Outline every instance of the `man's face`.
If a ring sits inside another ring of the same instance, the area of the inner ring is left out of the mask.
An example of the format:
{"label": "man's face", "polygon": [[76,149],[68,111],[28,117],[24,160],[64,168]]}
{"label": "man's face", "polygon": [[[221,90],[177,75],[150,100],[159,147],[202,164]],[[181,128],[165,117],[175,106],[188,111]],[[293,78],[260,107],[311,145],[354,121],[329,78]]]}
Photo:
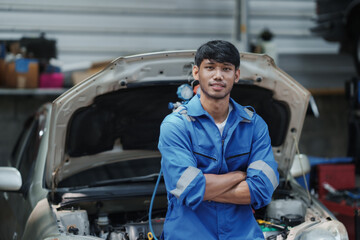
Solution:
{"label": "man's face", "polygon": [[210,59],[204,59],[200,65],[201,66],[193,66],[193,75],[195,79],[199,81],[201,90],[203,94],[210,98],[217,99],[222,99],[229,96],[231,90],[235,82],[238,81],[240,74],[240,70],[235,68],[233,64],[225,62],[224,63],[220,63]]}

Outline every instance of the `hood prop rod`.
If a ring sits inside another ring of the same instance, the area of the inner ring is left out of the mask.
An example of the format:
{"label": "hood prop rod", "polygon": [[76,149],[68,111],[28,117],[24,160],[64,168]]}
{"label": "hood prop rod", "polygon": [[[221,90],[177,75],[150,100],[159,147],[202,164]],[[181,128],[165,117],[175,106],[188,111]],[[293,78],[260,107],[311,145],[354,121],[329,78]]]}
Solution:
{"label": "hood prop rod", "polygon": [[[311,195],[309,191],[308,184],[303,168],[302,162],[301,160],[299,161],[300,163],[301,171],[302,173],[305,185],[305,186],[309,200],[310,200],[310,204],[312,204],[312,200]],[[296,140],[296,136],[295,134],[293,135],[296,149],[296,153],[298,154],[299,158],[301,158],[302,157],[299,150],[298,143],[297,138]]]}
{"label": "hood prop rod", "polygon": [[51,190],[51,200],[54,201],[55,195],[54,197],[56,186],[57,188],[56,180],[56,176],[57,176],[60,169],[64,164],[64,160],[53,172],[52,175],[52,179],[51,183],[52,181]]}

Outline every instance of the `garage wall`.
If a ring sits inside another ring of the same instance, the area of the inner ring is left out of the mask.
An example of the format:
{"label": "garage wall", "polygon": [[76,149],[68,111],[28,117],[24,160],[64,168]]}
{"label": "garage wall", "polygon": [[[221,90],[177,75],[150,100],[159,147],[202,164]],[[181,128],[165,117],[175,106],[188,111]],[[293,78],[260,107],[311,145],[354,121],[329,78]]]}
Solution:
{"label": "garage wall", "polygon": [[255,42],[260,31],[265,28],[269,28],[275,34],[274,41],[279,54],[277,64],[289,74],[307,88],[315,92],[328,93],[342,91],[344,87],[344,81],[350,79],[356,72],[350,55],[338,54],[339,43],[331,43],[311,34],[309,29],[315,25],[314,21],[316,5],[314,1],[305,0],[301,1],[293,0],[274,1],[258,0],[249,0],[249,29],[251,41]]}
{"label": "garage wall", "polygon": [[[217,38],[230,40],[234,39],[236,0],[224,0],[220,1],[212,0],[155,0],[151,1],[141,0],[109,0],[105,1],[87,0],[73,0],[53,1],[34,0],[30,1],[20,0],[8,1],[0,0],[0,38],[18,38],[24,35],[36,36],[43,32],[50,38],[58,40],[59,58],[65,61],[76,61],[82,59],[108,58],[131,53],[173,49],[194,49],[207,40]],[[336,53],[336,47],[311,35],[309,29],[313,24],[312,19],[315,8],[314,2],[309,0],[278,0],[274,1],[258,0],[248,0],[248,7],[249,22],[247,30],[253,40],[266,26],[276,35],[275,41],[279,47],[279,53],[289,54],[316,53]],[[249,50],[241,46],[243,51]]]}
{"label": "garage wall", "polygon": [[249,32],[253,40],[264,28],[268,28],[276,35],[274,40],[278,48],[279,54],[323,54],[336,53],[336,45],[326,42],[310,33],[309,28],[314,25],[313,19],[315,14],[315,2],[311,0],[278,0],[274,1],[258,0],[249,0]]}
{"label": "garage wall", "polygon": [[57,40],[58,58],[65,64],[64,69],[72,63],[99,61],[113,59],[119,56],[143,52],[176,49],[196,49],[200,44],[212,39],[224,39],[234,42],[241,51],[249,51],[248,44],[256,44],[260,32],[266,28],[270,29],[275,35],[274,41],[279,55],[277,64],[308,88],[343,88],[343,79],[350,78],[355,72],[350,56],[342,56],[339,60],[337,54],[338,44],[327,42],[311,34],[309,28],[314,25],[315,2],[311,0],[248,0],[247,5],[248,20],[247,25],[248,41],[237,42],[237,29],[235,12],[236,0],[180,0],[154,0],[150,1],[142,0],[109,0],[105,1],[89,0],[65,0],[61,1],[49,0],[34,0],[30,1],[22,0],[0,0],[0,39],[18,39],[24,36],[39,36],[42,31],[49,38]]}
{"label": "garage wall", "polygon": [[18,38],[24,35],[37,35],[44,31],[48,37],[58,40],[59,59],[65,62],[72,62],[84,60],[110,59],[126,54],[174,49],[193,49],[209,39],[218,38],[230,40],[234,38],[235,9],[236,1],[232,0],[217,1],[213,0],[201,0],[197,1],[187,0],[155,0],[151,1],[141,0],[130,1],[126,0],[109,0],[105,1],[89,0],[82,0],[44,1],[36,0],[30,1],[16,0],[14,1],[0,1],[0,38]]}
{"label": "garage wall", "polygon": [[[38,35],[42,32],[46,33],[48,37],[58,39],[59,57],[65,61],[84,59],[83,54],[96,57],[102,57],[117,56],[123,54],[172,49],[194,49],[201,43],[210,39],[219,38],[230,40],[234,37],[236,0],[224,0],[220,1],[212,0],[155,0],[151,1],[141,0],[109,0],[105,1],[87,0],[76,0],[48,1],[44,0],[30,1],[21,0],[7,1],[1,0],[0,5],[0,38],[18,38],[24,35]],[[257,0],[248,0],[248,7],[249,20],[248,29],[249,34],[253,37],[260,33],[267,26],[277,36],[275,41],[279,46],[279,53],[336,53],[335,46],[310,35],[309,29],[313,24],[312,19],[315,8],[314,2],[309,0],[279,0],[275,1]]]}

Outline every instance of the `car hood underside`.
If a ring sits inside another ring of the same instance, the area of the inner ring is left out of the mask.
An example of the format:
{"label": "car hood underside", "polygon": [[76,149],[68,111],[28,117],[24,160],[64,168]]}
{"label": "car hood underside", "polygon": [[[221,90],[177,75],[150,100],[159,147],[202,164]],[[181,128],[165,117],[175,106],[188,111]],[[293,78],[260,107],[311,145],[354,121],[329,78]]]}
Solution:
{"label": "car hood underside", "polygon": [[[168,108],[168,103],[178,101],[176,94],[177,89],[180,84],[162,82],[160,83],[150,83],[145,86],[129,86],[129,88],[97,97],[92,104],[76,111],[69,123],[66,141],[65,153],[71,157],[78,157],[95,154],[112,150],[115,144],[119,144],[123,150],[157,150],[160,125],[165,116],[172,112]],[[244,106],[251,105],[259,115],[263,117],[268,124],[273,146],[280,146],[285,139],[290,117],[290,113],[286,103],[272,99],[272,92],[256,86],[239,84],[234,86],[232,94],[233,99]]]}
{"label": "car hood underside", "polygon": [[[77,85],[54,101],[52,105],[51,121],[46,170],[46,185],[54,189],[59,182],[74,174],[100,165],[118,161],[141,158],[141,156],[154,157],[160,156],[157,147],[160,123],[171,111],[167,104],[181,101],[176,94],[178,87],[185,83],[192,83],[191,72],[195,51],[178,51],[140,55],[116,59],[108,67]],[[239,83],[235,84],[231,96],[234,100],[244,106],[250,105],[268,124],[275,158],[279,164],[279,169],[282,174],[288,174],[295,152],[295,142],[299,139],[306,111],[310,93],[294,80],[275,66],[271,58],[265,55],[248,54],[242,53],[241,58],[240,79]]]}

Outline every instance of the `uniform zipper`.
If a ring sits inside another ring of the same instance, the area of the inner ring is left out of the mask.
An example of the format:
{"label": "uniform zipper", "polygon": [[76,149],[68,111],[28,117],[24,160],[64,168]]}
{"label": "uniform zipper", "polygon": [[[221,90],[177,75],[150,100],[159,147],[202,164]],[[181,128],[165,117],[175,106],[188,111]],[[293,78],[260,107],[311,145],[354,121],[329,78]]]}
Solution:
{"label": "uniform zipper", "polygon": [[[221,136],[221,156],[223,160],[224,158],[224,144],[225,138],[224,140],[223,136]],[[222,164],[223,164],[221,160],[221,162],[218,170],[218,174],[220,173],[222,168]]]}
{"label": "uniform zipper", "polygon": [[234,158],[237,157],[246,155],[250,153],[251,152],[247,152],[247,153],[238,154],[227,158],[228,159]]}
{"label": "uniform zipper", "polygon": [[202,154],[194,151],[194,155],[195,154],[211,159],[213,159],[211,160],[217,161],[215,158]]}

